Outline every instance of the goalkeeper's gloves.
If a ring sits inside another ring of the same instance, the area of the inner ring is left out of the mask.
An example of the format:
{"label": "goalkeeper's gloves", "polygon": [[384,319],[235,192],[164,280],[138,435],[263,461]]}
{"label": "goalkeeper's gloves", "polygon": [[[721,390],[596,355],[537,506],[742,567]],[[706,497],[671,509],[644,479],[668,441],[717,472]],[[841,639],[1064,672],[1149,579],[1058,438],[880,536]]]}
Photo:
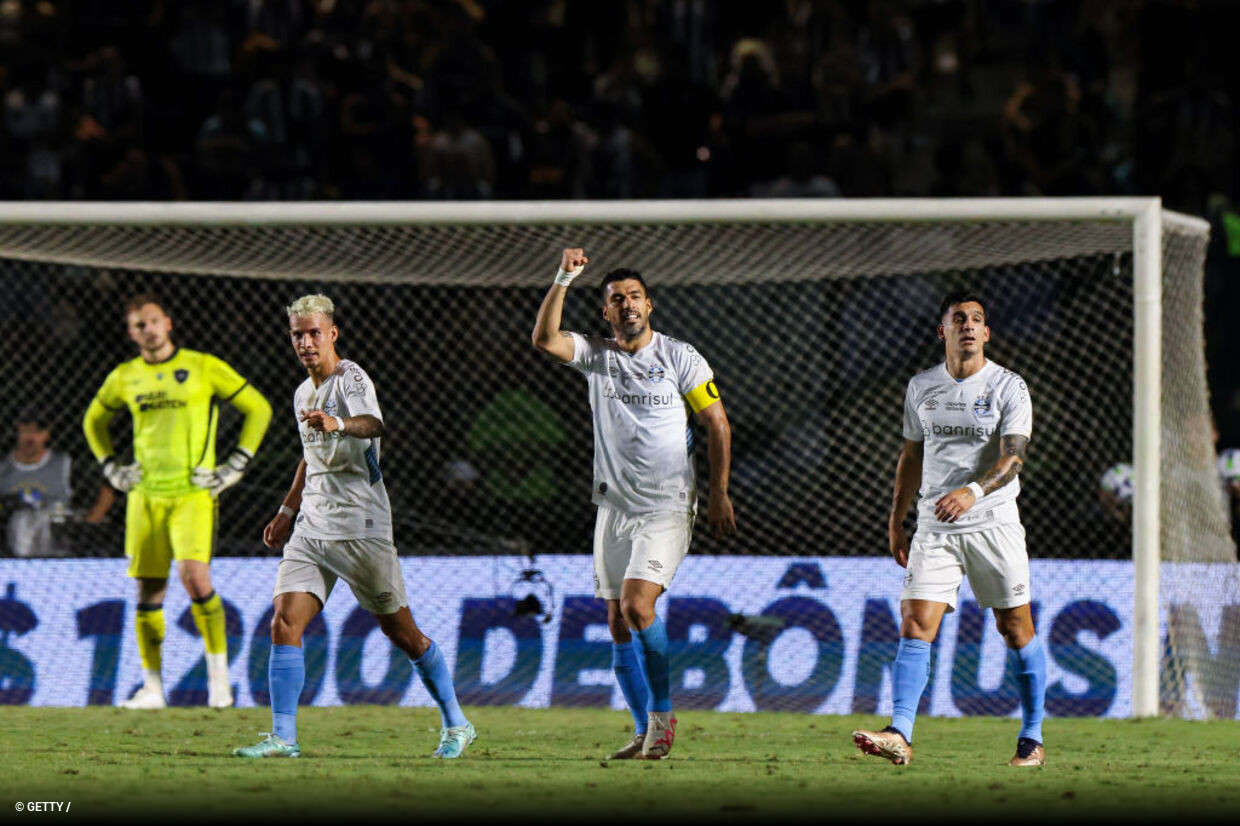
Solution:
{"label": "goalkeeper's gloves", "polygon": [[195,468],[192,475],[192,482],[195,486],[208,490],[214,498],[221,492],[239,482],[252,456],[249,452],[241,448],[236,448],[224,463],[218,466],[213,470],[201,467]]}
{"label": "goalkeeper's gloves", "polygon": [[562,285],[567,287],[571,285],[572,281],[580,275],[584,270],[585,266],[584,264],[572,270],[567,271],[562,268],[558,269],[557,273],[554,280],[554,284]]}
{"label": "goalkeeper's gloves", "polygon": [[113,456],[109,456],[102,460],[102,471],[109,484],[115,489],[122,492],[128,492],[141,481],[143,473],[141,465],[137,462],[127,465],[122,465],[116,462]]}

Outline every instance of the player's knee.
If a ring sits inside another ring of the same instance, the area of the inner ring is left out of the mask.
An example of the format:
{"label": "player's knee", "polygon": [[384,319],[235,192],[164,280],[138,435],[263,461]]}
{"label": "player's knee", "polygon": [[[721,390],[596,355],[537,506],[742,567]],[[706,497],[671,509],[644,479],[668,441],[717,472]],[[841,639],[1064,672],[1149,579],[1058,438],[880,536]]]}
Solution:
{"label": "player's knee", "polygon": [[186,571],[181,573],[182,584],[191,600],[199,601],[211,595],[213,588],[209,575],[205,571],[199,572]]}
{"label": "player's knee", "polygon": [[900,630],[900,637],[908,639],[916,639],[928,642],[933,642],[937,629],[932,627],[927,623],[923,622],[916,617],[909,615],[902,619]]}
{"label": "player's knee", "polygon": [[413,623],[402,622],[393,615],[385,617],[380,615],[377,619],[381,630],[393,645],[413,659],[418,659],[428,650],[431,642]]}
{"label": "player's knee", "polygon": [[655,617],[654,607],[643,600],[622,598],[620,608],[623,618],[629,627],[639,629],[645,628],[651,624]]}
{"label": "player's knee", "polygon": [[1023,616],[1009,613],[995,616],[997,630],[1004,640],[1007,647],[1015,649],[1024,647],[1033,637],[1033,629]]}
{"label": "player's knee", "polygon": [[296,624],[283,612],[277,610],[273,615],[270,626],[273,644],[300,646],[303,628]]}

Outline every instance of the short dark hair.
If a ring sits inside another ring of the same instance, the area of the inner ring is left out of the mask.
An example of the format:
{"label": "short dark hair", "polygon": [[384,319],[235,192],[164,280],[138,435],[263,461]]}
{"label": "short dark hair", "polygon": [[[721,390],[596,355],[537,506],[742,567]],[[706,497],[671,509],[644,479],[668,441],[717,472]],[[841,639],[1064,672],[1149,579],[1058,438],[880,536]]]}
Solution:
{"label": "short dark hair", "polygon": [[15,424],[33,424],[41,430],[51,430],[51,420],[46,411],[39,407],[32,405],[27,405],[20,409],[15,419]]}
{"label": "short dark hair", "polygon": [[146,305],[151,304],[158,306],[164,314],[170,316],[167,306],[159,296],[149,293],[139,293],[132,296],[127,300],[124,306],[125,315],[139,310]]}
{"label": "short dark hair", "polygon": [[600,297],[606,299],[606,286],[611,283],[622,280],[637,280],[641,285],[648,298],[650,297],[650,290],[641,273],[635,270],[627,268],[618,268],[612,270],[605,274],[599,286],[600,293]]}
{"label": "short dark hair", "polygon": [[967,303],[977,303],[983,307],[983,316],[985,316],[985,302],[979,294],[971,290],[965,289],[951,291],[945,296],[940,305],[938,318],[941,320],[950,307],[960,304]]}

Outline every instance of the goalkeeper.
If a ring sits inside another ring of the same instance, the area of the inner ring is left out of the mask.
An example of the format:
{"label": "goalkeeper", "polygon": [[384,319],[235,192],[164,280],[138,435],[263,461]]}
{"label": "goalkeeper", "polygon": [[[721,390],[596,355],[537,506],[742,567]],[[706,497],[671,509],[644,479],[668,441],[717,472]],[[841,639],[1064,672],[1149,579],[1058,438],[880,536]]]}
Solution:
{"label": "goalkeeper", "polygon": [[[172,322],[159,298],[137,294],[125,304],[128,335],[138,345],[140,356],[119,365],[107,376],[84,416],[85,436],[110,486],[127,493],[125,552],[130,561],[127,575],[138,580],[138,600],[135,627],[145,684],[120,706],[132,709],[165,708],[161,672],[161,647],[165,630],[163,603],[171,560],[175,559],[206,653],[209,707],[224,708],[234,704],[229,680],[225,618],[222,601],[213,589],[208,566],[214,545],[219,493],[238,482],[261,442],[273,413],[269,402],[228,364],[209,354],[177,347],[171,340]],[[217,401],[228,401],[245,416],[236,450],[221,464],[216,464]],[[107,425],[115,413],[127,407],[133,420],[133,464],[123,464],[116,458]]]}

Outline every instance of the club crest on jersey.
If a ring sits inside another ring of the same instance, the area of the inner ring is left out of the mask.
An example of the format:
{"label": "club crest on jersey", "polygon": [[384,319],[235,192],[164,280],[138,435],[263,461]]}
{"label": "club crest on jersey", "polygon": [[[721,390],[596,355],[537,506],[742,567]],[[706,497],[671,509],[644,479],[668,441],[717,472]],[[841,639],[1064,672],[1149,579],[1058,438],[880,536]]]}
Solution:
{"label": "club crest on jersey", "polygon": [[991,408],[991,403],[989,395],[982,395],[977,398],[973,405],[973,412],[979,419],[989,415]]}
{"label": "club crest on jersey", "polygon": [[335,415],[337,411],[337,401],[334,399],[328,399],[323,406],[324,413],[331,415]]}
{"label": "club crest on jersey", "polygon": [[186,369],[178,369],[174,372],[174,376],[178,383],[184,383],[187,379],[190,372]]}
{"label": "club crest on jersey", "polygon": [[651,382],[658,382],[663,380],[665,376],[665,370],[663,366],[657,364],[651,366],[648,370],[648,377]]}

